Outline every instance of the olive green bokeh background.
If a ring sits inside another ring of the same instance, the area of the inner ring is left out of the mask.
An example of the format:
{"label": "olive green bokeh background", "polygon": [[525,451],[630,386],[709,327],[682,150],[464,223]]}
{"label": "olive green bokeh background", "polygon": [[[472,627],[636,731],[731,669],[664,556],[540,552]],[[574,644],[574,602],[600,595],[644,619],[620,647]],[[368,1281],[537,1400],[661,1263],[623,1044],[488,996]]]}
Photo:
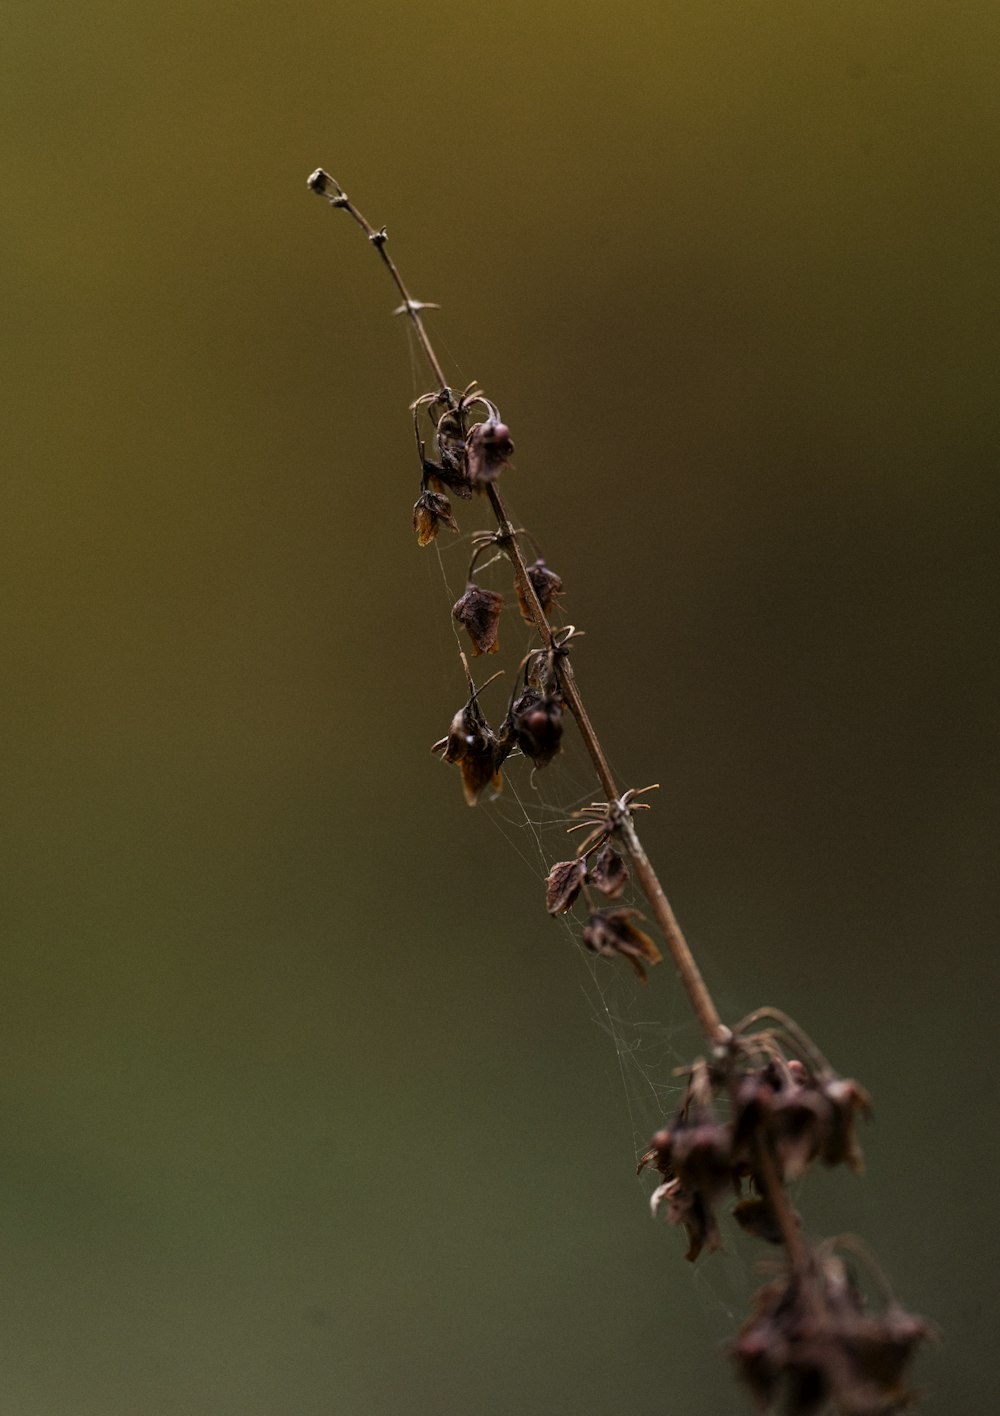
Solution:
{"label": "olive green bokeh background", "polygon": [[[568,584],[581,680],[625,782],[662,781],[648,840],[729,1019],[765,1000],[786,1006],[876,1098],[867,1176],[810,1179],[799,1199],[814,1233],[851,1227],[871,1238],[907,1303],[941,1322],[945,1344],[920,1363],[932,1410],[970,1416],[996,1403],[995,740],[996,643],[992,565],[996,510],[998,7],[945,0],[499,5],[40,5],[7,6],[2,86],[5,126],[4,904],[0,1162],[0,1405],[11,1416],[317,1416],[332,1412],[717,1416],[745,1409],[716,1350],[745,1310],[753,1253],[686,1268],[679,1235],[649,1224],[614,1049],[595,1022],[588,971],[541,909],[540,883],[428,752],[461,690],[436,552],[417,552],[407,523],[416,486],[406,403],[419,391],[389,285],[357,230],[306,193],[305,175],[322,162],[389,236],[417,296],[444,304],[432,321],[457,382],[483,379],[515,431],[514,501]],[[662,1022],[678,1056],[697,1045],[665,967],[631,1014]]]}

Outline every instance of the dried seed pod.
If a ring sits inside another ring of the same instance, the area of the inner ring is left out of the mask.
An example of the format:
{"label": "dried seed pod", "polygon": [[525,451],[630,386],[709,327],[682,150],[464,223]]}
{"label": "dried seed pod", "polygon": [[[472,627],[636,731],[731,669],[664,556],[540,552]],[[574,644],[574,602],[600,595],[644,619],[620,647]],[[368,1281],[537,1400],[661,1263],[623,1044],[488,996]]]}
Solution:
{"label": "dried seed pod", "polygon": [[550,871],[546,881],[546,910],[555,917],[569,910],[575,901],[586,878],[586,863],[582,858],[555,864]]}
{"label": "dried seed pod", "polygon": [[512,705],[500,731],[501,739],[509,738],[538,768],[548,765],[559,751],[563,732],[563,710],[561,698],[555,692],[541,693],[532,688],[526,688]]}
{"label": "dried seed pod", "polygon": [[454,716],[447,736],[432,746],[432,752],[440,753],[444,761],[459,766],[466,800],[470,806],[476,805],[483,790],[490,784],[499,792],[502,785],[501,765],[503,758],[495,737],[474,699]]}
{"label": "dried seed pod", "polygon": [[645,983],[646,975],[644,963],[654,965],[661,961],[662,956],[652,939],[632,924],[632,918],[643,918],[637,911],[629,909],[601,910],[593,912],[583,933],[583,941],[588,948],[604,957],[613,957],[618,953],[626,958],[640,979]]}
{"label": "dried seed pod", "polygon": [[470,581],[465,592],[453,607],[453,616],[469,633],[474,655],[497,652],[499,648],[498,638],[499,622],[505,598],[497,592],[486,589]]}
{"label": "dried seed pod", "polygon": [[[543,611],[547,615],[563,592],[563,583],[560,577],[548,568],[544,560],[540,558],[526,568],[529,579]],[[517,582],[516,591],[522,617],[527,623],[532,624],[533,618],[521,584]]]}
{"label": "dried seed pod", "polygon": [[451,505],[447,497],[440,492],[425,490],[419,496],[413,510],[413,524],[419,546],[423,547],[429,545],[437,536],[442,525],[454,533],[460,530],[451,512]]}
{"label": "dried seed pod", "polygon": [[629,869],[621,855],[616,851],[610,840],[606,840],[588,866],[588,876],[592,884],[603,894],[611,899],[617,899],[623,892],[629,880]]}
{"label": "dried seed pod", "polygon": [[465,444],[467,476],[474,489],[481,492],[494,482],[507,463],[513,451],[509,427],[492,416],[470,428]]}

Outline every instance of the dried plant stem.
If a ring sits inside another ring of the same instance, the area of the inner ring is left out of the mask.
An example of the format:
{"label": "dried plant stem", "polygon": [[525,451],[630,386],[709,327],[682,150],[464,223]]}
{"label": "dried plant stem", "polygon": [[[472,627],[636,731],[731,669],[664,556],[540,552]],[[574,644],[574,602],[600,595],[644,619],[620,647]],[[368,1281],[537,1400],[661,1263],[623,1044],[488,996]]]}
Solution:
{"label": "dried plant stem", "polygon": [[[531,622],[542,644],[523,659],[524,680],[496,734],[485,719],[463,654],[470,697],[433,750],[461,769],[463,791],[471,806],[488,786],[499,787],[504,758],[515,749],[538,766],[547,766],[559,749],[564,709],[573,715],[606,798],[581,810],[571,831],[588,831],[572,860],[556,862],[546,881],[546,908],[551,915],[564,914],[581,893],[589,911],[582,943],[598,954],[625,956],[640,976],[661,957],[653,941],[630,923],[637,911],[596,906],[590,887],[615,900],[629,875],[612,837],[631,860],[632,874],[649,903],[711,1054],[692,1063],[680,1105],[670,1123],[656,1132],[638,1167],[652,1165],[663,1179],[650,1197],[651,1209],[687,1231],[689,1261],[723,1243],[715,1213],[726,1193],[741,1197],[731,1214],[750,1235],[784,1248],[787,1263],[780,1275],[755,1295],[753,1311],[729,1349],[741,1377],[752,1390],[757,1410],[773,1410],[776,1401],[789,1416],[812,1416],[830,1403],[844,1416],[886,1416],[909,1405],[913,1394],[903,1382],[904,1370],[931,1329],[923,1319],[904,1313],[885,1286],[882,1313],[873,1312],[837,1250],[858,1247],[844,1238],[810,1246],[785,1187],[816,1161],[860,1171],[863,1159],[854,1135],[855,1116],[870,1114],[867,1093],[857,1082],[837,1076],[815,1044],[790,1017],[772,1006],[758,1008],[731,1029],[724,1025],[636,829],[637,791],[621,791],[581,696],[569,652],[573,626],[554,629],[547,610],[562,590],[562,581],[541,558],[527,566],[518,538],[528,533],[512,523],[497,478],[514,447],[496,406],[474,384],[457,396],[448,385],[420,313],[430,306],[412,298],[386,248],[386,231],[374,228],[321,168],[309,178],[309,188],[351,216],[373,244],[392,279],[437,385],[412,406],[422,476],[413,522],[419,545],[428,545],[442,526],[457,532],[445,488],[468,500],[477,490],[489,500],[498,529],[475,534],[466,590],[451,613],[468,631],[476,654],[494,652],[503,596],[472,581],[477,560],[496,546],[513,568],[522,616]],[[415,416],[422,407],[432,417],[440,462],[428,461]],[[467,425],[471,409],[485,409],[486,420]],[[726,1115],[720,1118],[717,1102],[726,1097]]]}
{"label": "dried plant stem", "polygon": [[[729,1036],[664,890],[641,843],[628,809],[620,812],[620,833],[634,866],[636,878],[651,907],[704,1036],[711,1046],[724,1045]],[[331,176],[320,169],[309,178],[309,186],[334,207],[345,210],[366,233],[386,267],[404,303],[397,312],[407,314],[445,402],[453,408],[456,403],[419,313],[429,305],[413,300],[386,248],[386,228],[374,228]],[[486,490],[498,525],[497,542],[508,558],[543,645],[550,651],[556,649],[552,626],[531,583],[515,531],[499,489],[492,483]],[[610,807],[621,800],[621,793],[585,706],[568,655],[561,654],[560,677],[565,702],[574,717]]]}

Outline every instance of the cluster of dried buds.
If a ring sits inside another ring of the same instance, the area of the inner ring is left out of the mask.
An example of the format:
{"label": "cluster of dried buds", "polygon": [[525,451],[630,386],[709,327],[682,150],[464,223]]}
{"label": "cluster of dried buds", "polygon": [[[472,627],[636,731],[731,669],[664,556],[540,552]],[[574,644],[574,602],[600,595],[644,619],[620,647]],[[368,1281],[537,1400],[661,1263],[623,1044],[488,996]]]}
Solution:
{"label": "cluster of dried buds", "polygon": [[[422,470],[420,495],[414,507],[413,520],[419,544],[425,546],[435,539],[441,527],[455,532],[459,529],[452,512],[448,491],[466,501],[476,492],[482,493],[495,481],[508,462],[513,450],[509,428],[502,420],[496,406],[471,384],[456,401],[447,390],[422,396],[413,406],[415,431]],[[428,412],[434,425],[434,443],[438,461],[426,457],[426,446],[420,435],[418,415],[421,410]],[[470,421],[478,413],[478,421]]]}
{"label": "cluster of dried buds", "polygon": [[[920,1344],[934,1333],[928,1322],[901,1309],[880,1272],[857,1242],[842,1238],[816,1246],[805,1269],[786,1273],[757,1292],[753,1311],[729,1351],[760,1412],[780,1409],[792,1416],[818,1416],[831,1408],[851,1416],[885,1416],[908,1408],[916,1396],[905,1377]],[[857,1258],[880,1290],[881,1306],[873,1308],[847,1260],[848,1253]]]}
{"label": "cluster of dried buds", "polygon": [[[686,1230],[688,1261],[722,1246],[718,1209],[728,1199],[735,1199],[731,1214],[746,1233],[771,1244],[788,1243],[787,1224],[801,1225],[787,1201],[783,1186],[802,1177],[814,1162],[862,1171],[863,1162],[855,1131],[856,1118],[870,1115],[869,1097],[857,1082],[839,1077],[796,1024],[776,1010],[766,1008],[744,1020],[708,1062],[700,1058],[691,1068],[681,1102],[670,1124],[655,1134],[637,1169],[653,1166],[662,1177],[650,1200],[653,1213]],[[889,1294],[882,1311],[873,1313],[838,1250],[860,1247],[852,1240],[836,1240],[811,1249],[801,1242],[805,1263],[789,1264],[786,1273],[756,1294],[753,1313],[730,1351],[761,1412],[779,1408],[795,1416],[817,1416],[829,1407],[854,1416],[883,1416],[901,1409],[912,1398],[902,1379],[913,1353],[931,1329],[924,1321],[905,1313]]]}
{"label": "cluster of dried buds", "polygon": [[588,907],[588,917],[582,932],[582,942],[592,952],[607,958],[624,957],[641,981],[646,982],[646,966],[661,962],[662,956],[654,941],[633,922],[644,917],[634,909],[596,907],[593,891],[610,900],[617,900],[624,892],[631,876],[623,855],[616,848],[615,839],[623,824],[633,811],[647,807],[634,799],[641,794],[632,788],[614,803],[595,802],[577,814],[582,820],[569,831],[589,829],[574,858],[554,864],[546,880],[546,908],[551,915],[558,916],[570,911],[582,893]]}

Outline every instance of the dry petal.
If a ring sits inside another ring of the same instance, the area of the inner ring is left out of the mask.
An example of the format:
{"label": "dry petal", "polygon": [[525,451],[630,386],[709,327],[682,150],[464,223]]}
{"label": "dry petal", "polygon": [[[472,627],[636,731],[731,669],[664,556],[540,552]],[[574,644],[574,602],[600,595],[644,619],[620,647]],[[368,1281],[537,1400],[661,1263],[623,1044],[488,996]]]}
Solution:
{"label": "dry petal", "polygon": [[562,914],[570,909],[577,897],[586,876],[586,863],[580,858],[555,864],[550,871],[546,881],[546,907],[549,913],[555,916]]}
{"label": "dry petal", "polygon": [[500,615],[504,604],[503,596],[497,592],[486,589],[470,582],[465,592],[453,607],[453,616],[469,633],[474,655],[497,652],[499,648],[498,637]]}

